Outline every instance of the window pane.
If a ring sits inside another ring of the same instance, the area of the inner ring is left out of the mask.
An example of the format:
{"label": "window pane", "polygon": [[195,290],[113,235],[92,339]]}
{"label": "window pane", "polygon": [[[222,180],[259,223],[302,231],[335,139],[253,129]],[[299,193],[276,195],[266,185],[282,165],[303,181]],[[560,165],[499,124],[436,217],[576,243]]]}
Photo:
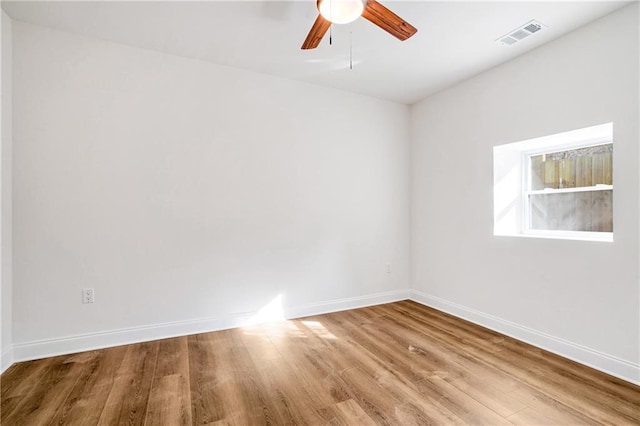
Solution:
{"label": "window pane", "polygon": [[541,190],[547,188],[558,189],[594,186],[598,184],[612,185],[612,160],[613,144],[602,145],[531,156],[531,190]]}
{"label": "window pane", "polygon": [[613,190],[573,192],[529,195],[531,230],[554,230],[600,232],[613,232],[612,197]]}

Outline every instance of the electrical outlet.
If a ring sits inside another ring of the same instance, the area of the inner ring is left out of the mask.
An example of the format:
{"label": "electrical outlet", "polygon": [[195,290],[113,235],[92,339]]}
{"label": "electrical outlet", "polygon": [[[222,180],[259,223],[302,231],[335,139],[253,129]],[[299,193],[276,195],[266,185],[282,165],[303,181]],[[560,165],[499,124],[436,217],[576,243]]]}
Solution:
{"label": "electrical outlet", "polygon": [[386,264],[386,273],[389,274],[391,273],[391,264]]}
{"label": "electrical outlet", "polygon": [[82,302],[83,304],[94,303],[94,289],[92,288],[86,288],[82,290]]}

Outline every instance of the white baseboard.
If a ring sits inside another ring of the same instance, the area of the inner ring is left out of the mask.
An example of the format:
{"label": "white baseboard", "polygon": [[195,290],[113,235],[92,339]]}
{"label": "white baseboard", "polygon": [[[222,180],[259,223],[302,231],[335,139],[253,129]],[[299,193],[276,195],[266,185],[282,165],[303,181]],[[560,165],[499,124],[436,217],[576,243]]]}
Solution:
{"label": "white baseboard", "polygon": [[408,299],[409,295],[409,289],[400,290],[378,293],[370,295],[347,298],[331,301],[309,304],[293,308],[285,308],[284,313],[286,318],[299,318],[308,316],[359,308],[387,303],[390,303]]}
{"label": "white baseboard", "polygon": [[632,383],[640,385],[640,365],[548,334],[476,310],[468,307],[415,290],[409,290],[409,298],[414,301],[466,320],[538,347]]}
{"label": "white baseboard", "polygon": [[2,373],[10,367],[14,362],[14,360],[13,347],[9,347],[0,353],[0,374]]}
{"label": "white baseboard", "polygon": [[[288,319],[328,313],[409,299],[422,304],[470,321],[477,324],[620,378],[640,386],[640,365],[595,350],[452,302],[415,290],[399,290],[387,292],[283,308],[284,317]],[[1,355],[1,372],[5,371],[12,363],[17,362],[116,346],[239,327],[244,325],[258,312],[249,312],[221,317],[213,317],[144,326],[14,344],[12,348],[5,350]]]}
{"label": "white baseboard", "polygon": [[[11,362],[17,362],[104,348],[122,345],[175,337],[239,327],[244,325],[258,312],[249,312],[221,317],[213,317],[135,327],[35,341],[25,342],[14,344]],[[295,307],[283,307],[284,318],[288,319],[321,314],[404,300],[408,299],[408,289],[400,290],[303,305]],[[3,353],[3,367],[5,357]]]}

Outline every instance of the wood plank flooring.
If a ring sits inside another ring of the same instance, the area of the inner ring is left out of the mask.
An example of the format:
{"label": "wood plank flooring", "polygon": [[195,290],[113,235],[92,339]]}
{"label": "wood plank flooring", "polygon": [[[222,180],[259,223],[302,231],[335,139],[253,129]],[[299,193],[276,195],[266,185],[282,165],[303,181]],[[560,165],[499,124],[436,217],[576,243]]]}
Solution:
{"label": "wood plank flooring", "polygon": [[270,424],[349,425],[504,424],[527,425],[640,425],[640,388],[615,378],[467,322],[409,301],[237,329],[187,336],[15,364],[1,376],[1,425],[247,425]]}

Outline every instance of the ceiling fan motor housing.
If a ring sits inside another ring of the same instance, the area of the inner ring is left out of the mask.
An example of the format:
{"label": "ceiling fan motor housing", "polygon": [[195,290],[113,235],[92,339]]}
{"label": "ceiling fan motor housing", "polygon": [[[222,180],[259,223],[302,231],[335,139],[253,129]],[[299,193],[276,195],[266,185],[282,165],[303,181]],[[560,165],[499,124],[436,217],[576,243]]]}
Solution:
{"label": "ceiling fan motor housing", "polygon": [[[320,43],[325,34],[329,29],[332,23],[347,23],[356,19],[361,16],[375,25],[402,41],[412,37],[417,31],[417,29],[376,0],[317,0],[317,7],[320,13],[317,17],[302,46],[303,50],[316,48]],[[338,17],[338,9],[343,13],[350,13],[348,17]]]}
{"label": "ceiling fan motor housing", "polygon": [[320,14],[327,20],[335,24],[344,24],[352,22],[362,15],[365,5],[365,1],[361,0],[318,0],[317,7]]}

